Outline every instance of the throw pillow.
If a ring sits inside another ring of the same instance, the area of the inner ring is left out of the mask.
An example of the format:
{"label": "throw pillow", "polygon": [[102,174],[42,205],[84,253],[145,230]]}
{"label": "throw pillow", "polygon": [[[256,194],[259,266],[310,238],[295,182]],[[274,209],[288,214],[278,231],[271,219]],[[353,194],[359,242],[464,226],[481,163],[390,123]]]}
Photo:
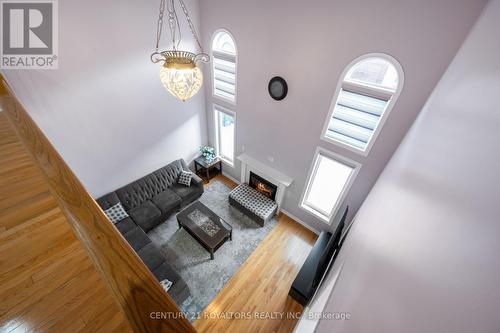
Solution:
{"label": "throw pillow", "polygon": [[179,177],[178,183],[189,187],[192,179],[193,175],[191,172],[187,171],[182,171]]}
{"label": "throw pillow", "polygon": [[104,211],[107,216],[111,221],[114,224],[128,217],[130,217],[129,216],[122,206],[121,202],[119,202],[116,204]]}
{"label": "throw pillow", "polygon": [[160,285],[164,288],[164,290],[168,292],[168,291],[171,287],[172,286],[172,282],[167,279],[163,279],[165,280],[160,281]]}

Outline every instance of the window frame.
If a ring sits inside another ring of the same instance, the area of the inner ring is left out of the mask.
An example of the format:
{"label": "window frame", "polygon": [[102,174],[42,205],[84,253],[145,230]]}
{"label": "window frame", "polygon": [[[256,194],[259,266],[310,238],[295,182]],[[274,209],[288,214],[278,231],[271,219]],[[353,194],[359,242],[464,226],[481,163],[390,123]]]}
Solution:
{"label": "window frame", "polygon": [[[342,205],[348,192],[349,192],[362,166],[362,164],[330,151],[321,147],[317,147],[311,163],[306,182],[300,201],[299,207],[319,219],[323,222],[331,225],[339,209]],[[310,206],[310,205],[306,203],[306,199],[311,189],[312,185],[319,163],[318,164],[320,155],[350,167],[353,169],[340,194],[329,215],[326,215]]]}
{"label": "window frame", "polygon": [[[385,123],[398,99],[404,85],[404,72],[400,63],[393,57],[384,53],[369,53],[358,57],[350,62],[344,69],[338,81],[334,95],[332,99],[327,117],[321,133],[320,139],[358,154],[366,157],[370,152]],[[344,86],[356,87],[352,90],[358,91],[372,97],[379,98],[388,98],[388,103],[383,113],[364,150],[337,140],[327,136],[328,130],[340,93]],[[356,83],[345,80],[346,75],[353,66],[368,58],[381,58],[392,64],[395,68],[398,74],[398,84],[396,90],[393,92],[389,89]]]}
{"label": "window frame", "polygon": [[[214,127],[215,145],[217,156],[219,156],[222,161],[234,168],[234,164],[236,157],[236,135],[237,123],[236,112],[235,112],[215,103],[212,104],[214,123]],[[232,161],[220,155],[220,144],[219,123],[219,112],[224,113],[234,118],[234,122],[233,145],[233,159]]]}
{"label": "window frame", "polygon": [[[212,60],[211,71],[211,94],[213,99],[217,101],[221,101],[228,104],[232,106],[236,106],[238,98],[238,50],[235,38],[231,32],[224,28],[216,29],[212,35],[210,47],[210,55]],[[214,52],[213,44],[217,35],[222,32],[228,34],[231,38],[234,44],[235,52],[234,58],[235,68],[235,93],[234,102],[222,96],[217,95],[215,92],[215,81],[214,62],[215,54],[217,54],[217,58],[228,61],[232,61],[233,57],[232,55],[222,52],[216,51]]]}

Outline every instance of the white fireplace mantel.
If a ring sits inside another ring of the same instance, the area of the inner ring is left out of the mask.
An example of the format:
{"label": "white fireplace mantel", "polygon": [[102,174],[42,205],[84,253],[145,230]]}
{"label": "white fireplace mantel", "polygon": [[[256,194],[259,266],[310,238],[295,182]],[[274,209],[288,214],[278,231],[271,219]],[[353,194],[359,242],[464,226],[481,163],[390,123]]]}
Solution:
{"label": "white fireplace mantel", "polygon": [[246,154],[241,154],[236,158],[242,163],[241,168],[241,183],[248,183],[250,171],[255,173],[277,186],[277,188],[275,200],[278,206],[278,212],[280,211],[282,202],[285,194],[286,189],[293,183],[293,179],[284,174],[277,170],[265,164]]}

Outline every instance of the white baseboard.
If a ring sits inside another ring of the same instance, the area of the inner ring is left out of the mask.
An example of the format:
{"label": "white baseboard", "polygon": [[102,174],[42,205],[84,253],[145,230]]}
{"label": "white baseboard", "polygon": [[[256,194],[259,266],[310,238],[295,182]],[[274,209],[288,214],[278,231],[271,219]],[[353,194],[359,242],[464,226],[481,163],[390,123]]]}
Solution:
{"label": "white baseboard", "polygon": [[283,209],[281,209],[282,214],[283,213],[295,221],[300,224],[314,233],[318,235],[320,234],[320,232],[314,228],[298,218],[292,214],[287,211]]}

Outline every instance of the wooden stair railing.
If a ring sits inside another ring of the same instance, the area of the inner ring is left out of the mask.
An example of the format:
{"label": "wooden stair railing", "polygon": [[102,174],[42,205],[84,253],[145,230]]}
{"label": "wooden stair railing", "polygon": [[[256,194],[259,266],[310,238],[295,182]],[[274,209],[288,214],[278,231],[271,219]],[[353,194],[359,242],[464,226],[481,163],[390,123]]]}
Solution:
{"label": "wooden stair railing", "polygon": [[16,98],[4,80],[0,75],[0,104],[10,122],[46,178],[52,193],[73,229],[111,293],[113,297],[123,311],[134,332],[197,332],[181,313],[174,300],[164,290],[153,275],[110,221],[64,161]]}

